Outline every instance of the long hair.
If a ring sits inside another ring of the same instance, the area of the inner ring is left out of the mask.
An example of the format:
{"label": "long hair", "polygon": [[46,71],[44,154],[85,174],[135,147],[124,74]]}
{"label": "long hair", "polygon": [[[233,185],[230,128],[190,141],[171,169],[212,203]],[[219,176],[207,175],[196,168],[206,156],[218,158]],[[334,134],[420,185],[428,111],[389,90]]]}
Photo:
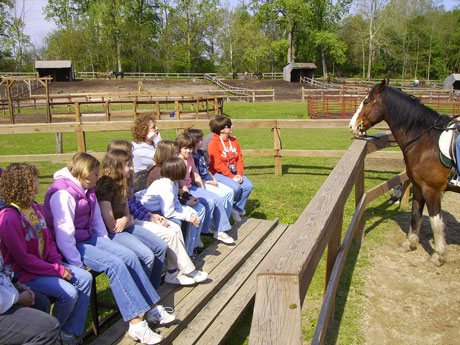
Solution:
{"label": "long hair", "polygon": [[176,157],[177,155],[178,146],[176,142],[171,140],[163,140],[158,143],[154,156],[155,165],[159,167],[161,167],[164,161],[169,158]]}
{"label": "long hair", "polygon": [[26,163],[12,163],[7,168],[0,179],[0,195],[5,203],[9,204],[14,203],[23,208],[27,208],[31,207],[34,199],[38,192],[38,185],[36,184],[39,174],[38,169],[33,165]]}
{"label": "long hair", "polygon": [[123,139],[114,139],[109,142],[106,149],[106,153],[112,150],[121,150],[125,151],[132,156],[132,152],[133,148],[132,143],[128,141]]}
{"label": "long hair", "polygon": [[131,183],[132,185],[131,176],[127,178],[124,173],[126,163],[131,163],[131,155],[123,150],[116,149],[111,151],[107,152],[102,163],[101,172],[101,178],[100,176],[101,184],[98,180],[97,190],[102,191],[108,187],[104,182],[105,180],[114,182],[118,185],[119,191],[119,195],[123,198],[127,198],[131,196]]}

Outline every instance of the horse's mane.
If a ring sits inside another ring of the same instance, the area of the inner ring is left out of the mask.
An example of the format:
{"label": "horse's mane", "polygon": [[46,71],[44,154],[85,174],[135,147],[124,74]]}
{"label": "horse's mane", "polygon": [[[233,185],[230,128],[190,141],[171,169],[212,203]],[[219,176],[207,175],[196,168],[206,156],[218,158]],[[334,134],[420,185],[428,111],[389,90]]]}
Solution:
{"label": "horse's mane", "polygon": [[[406,94],[397,88],[386,86],[383,90],[382,94],[385,100],[387,116],[391,116],[394,125],[399,128],[403,127],[407,129],[408,132],[417,133],[427,129],[436,125],[440,127],[446,127],[448,122],[452,119],[445,115],[441,115],[434,110],[422,104],[419,99],[414,96]],[[377,85],[372,90],[373,92]]]}

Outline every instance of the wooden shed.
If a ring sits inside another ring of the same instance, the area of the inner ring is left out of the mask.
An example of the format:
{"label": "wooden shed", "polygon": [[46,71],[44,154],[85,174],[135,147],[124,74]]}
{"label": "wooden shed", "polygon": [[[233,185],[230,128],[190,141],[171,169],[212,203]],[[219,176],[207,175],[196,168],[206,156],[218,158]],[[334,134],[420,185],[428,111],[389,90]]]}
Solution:
{"label": "wooden shed", "polygon": [[35,61],[35,68],[40,76],[38,77],[43,77],[50,76],[56,81],[70,81],[74,80],[74,76],[73,71],[72,64],[70,60],[50,60],[46,61]]}
{"label": "wooden shed", "polygon": [[314,63],[290,63],[283,68],[283,80],[291,82],[300,82],[301,77],[313,78],[315,71],[317,68]]}
{"label": "wooden shed", "polygon": [[448,90],[452,92],[459,92],[460,94],[460,74],[450,74],[444,81],[443,88]]}

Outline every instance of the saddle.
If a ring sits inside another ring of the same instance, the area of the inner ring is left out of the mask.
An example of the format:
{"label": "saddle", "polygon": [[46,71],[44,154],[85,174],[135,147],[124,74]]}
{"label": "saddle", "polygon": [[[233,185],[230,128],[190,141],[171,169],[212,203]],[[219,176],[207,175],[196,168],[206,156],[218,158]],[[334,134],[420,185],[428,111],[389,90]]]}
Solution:
{"label": "saddle", "polygon": [[457,171],[456,147],[455,143],[460,131],[460,122],[454,120],[449,123],[446,129],[441,133],[438,144],[440,152],[440,159],[443,165],[449,168],[453,168],[454,167]]}

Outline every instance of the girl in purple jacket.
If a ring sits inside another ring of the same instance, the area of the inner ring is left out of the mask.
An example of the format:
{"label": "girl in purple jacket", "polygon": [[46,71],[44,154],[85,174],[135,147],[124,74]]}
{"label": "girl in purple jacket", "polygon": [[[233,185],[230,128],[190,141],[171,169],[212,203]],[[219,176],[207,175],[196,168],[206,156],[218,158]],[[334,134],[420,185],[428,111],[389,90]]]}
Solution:
{"label": "girl in purple jacket", "polygon": [[47,228],[41,207],[33,202],[39,191],[38,169],[34,166],[24,163],[13,163],[5,171],[0,181],[0,194],[7,206],[0,211],[0,247],[6,264],[19,274],[19,282],[23,283],[36,291],[56,299],[53,311],[53,315],[60,321],[62,328],[61,338],[64,344],[76,344],[84,330],[92,282],[92,274],[82,269],[62,262],[61,256],[57,251],[54,240]]}

